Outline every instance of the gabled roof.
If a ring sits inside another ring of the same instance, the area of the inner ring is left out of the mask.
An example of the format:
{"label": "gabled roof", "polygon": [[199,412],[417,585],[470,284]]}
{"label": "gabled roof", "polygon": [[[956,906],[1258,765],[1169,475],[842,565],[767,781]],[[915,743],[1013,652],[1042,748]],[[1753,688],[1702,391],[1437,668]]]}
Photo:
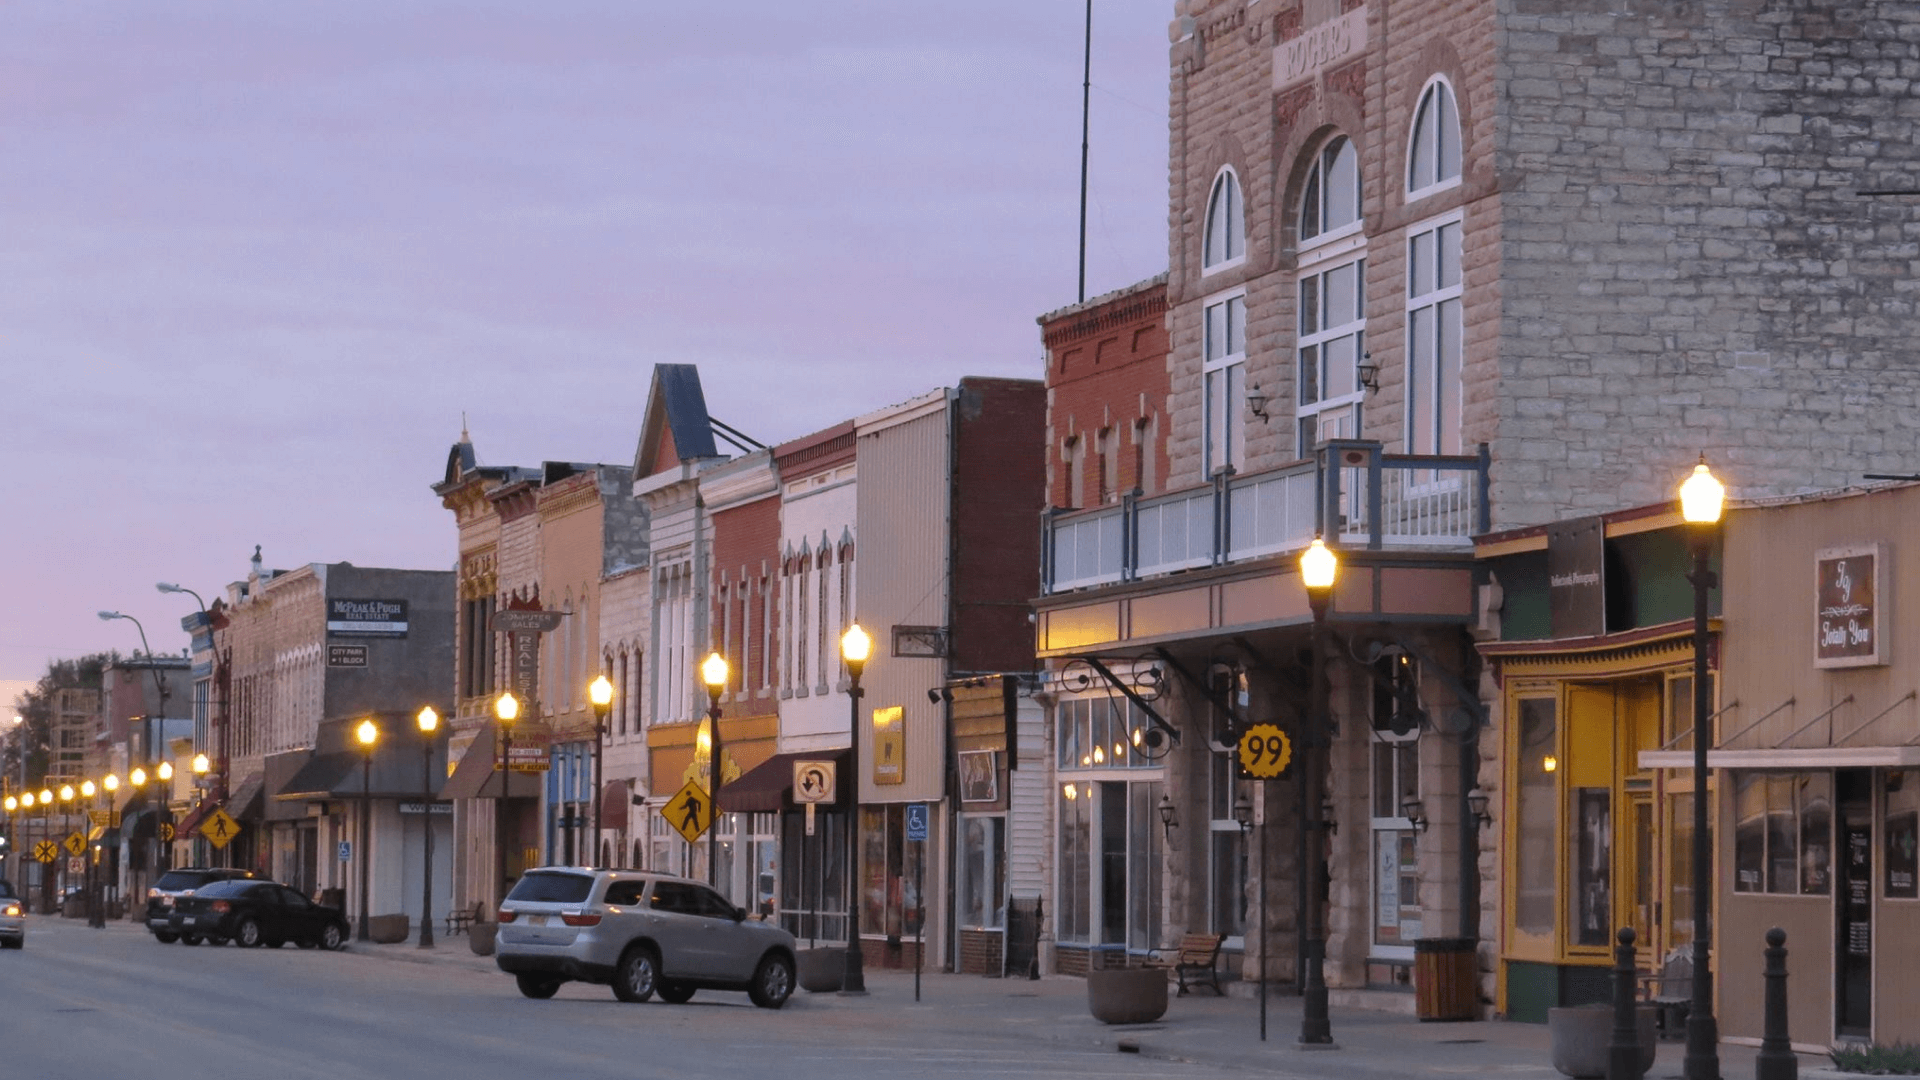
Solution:
{"label": "gabled roof", "polygon": [[717,448],[696,364],[657,364],[655,368],[634,465],[635,479],[643,478],[691,459],[722,457]]}

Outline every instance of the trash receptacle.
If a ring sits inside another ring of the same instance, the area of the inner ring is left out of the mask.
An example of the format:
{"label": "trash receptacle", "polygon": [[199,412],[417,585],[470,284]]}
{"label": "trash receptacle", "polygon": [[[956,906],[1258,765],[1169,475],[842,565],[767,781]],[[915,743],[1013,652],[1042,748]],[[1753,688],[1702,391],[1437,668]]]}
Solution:
{"label": "trash receptacle", "polygon": [[1417,1015],[1421,1021],[1460,1021],[1475,1019],[1477,1000],[1477,969],[1476,940],[1468,938],[1426,938],[1415,941],[1414,983]]}

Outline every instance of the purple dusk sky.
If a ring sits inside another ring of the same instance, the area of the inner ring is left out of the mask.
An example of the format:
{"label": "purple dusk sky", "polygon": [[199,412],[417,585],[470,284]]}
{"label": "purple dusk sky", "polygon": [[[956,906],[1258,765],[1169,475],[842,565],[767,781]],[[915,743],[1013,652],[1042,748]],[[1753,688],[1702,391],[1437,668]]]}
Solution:
{"label": "purple dusk sky", "polygon": [[[343,560],[369,566],[451,567],[454,525],[431,492],[465,412],[482,463],[631,462],[653,363],[697,362],[713,414],[766,442],[795,436],[973,374],[1040,377],[1037,314],[1075,302],[1083,5],[1079,0],[694,4],[397,0],[14,0],[0,9],[0,359],[9,521],[0,535],[8,608],[0,633],[0,681],[36,679],[49,659],[140,646],[134,627],[95,616],[114,608],[140,618],[156,651],[182,650],[191,598],[156,594],[155,581],[179,581],[211,600],[246,572],[255,543],[273,568]],[[1089,296],[1133,283],[1166,268],[1167,0],[1095,0]]]}

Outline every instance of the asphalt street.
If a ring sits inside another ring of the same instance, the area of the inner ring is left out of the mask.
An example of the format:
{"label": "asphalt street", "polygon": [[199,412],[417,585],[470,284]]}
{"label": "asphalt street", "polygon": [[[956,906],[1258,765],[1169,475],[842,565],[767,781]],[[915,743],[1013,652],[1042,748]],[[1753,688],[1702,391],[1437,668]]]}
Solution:
{"label": "asphalt street", "polygon": [[569,984],[550,1002],[523,999],[508,978],[475,965],[394,963],[362,952],[163,945],[126,923],[98,931],[68,920],[35,918],[26,950],[0,952],[0,1076],[49,1080],[91,1080],[132,1074],[144,1080],[343,1080],[409,1078],[704,1078],[773,1077],[896,1080],[903,1077],[1200,1077],[1240,1074],[1236,1071],[1117,1054],[1110,1048],[1035,1040],[995,1020],[957,1034],[953,1014],[929,1005],[914,1010],[842,1007],[844,999],[798,995],[780,1012],[751,1007],[744,994],[703,992],[687,1005],[617,1003],[606,988]]}

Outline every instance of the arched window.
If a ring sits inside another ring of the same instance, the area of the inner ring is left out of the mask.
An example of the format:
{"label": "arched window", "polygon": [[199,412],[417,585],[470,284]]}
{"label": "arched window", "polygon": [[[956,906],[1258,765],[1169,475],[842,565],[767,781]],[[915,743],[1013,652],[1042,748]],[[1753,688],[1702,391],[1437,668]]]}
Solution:
{"label": "arched window", "polygon": [[1457,107],[1452,88],[1443,81],[1435,78],[1426,89],[1415,112],[1408,158],[1407,190],[1410,197],[1416,197],[1458,181],[1461,174],[1461,145]]}
{"label": "arched window", "polygon": [[1359,226],[1361,210],[1361,182],[1357,152],[1349,139],[1343,136],[1332,139],[1320,152],[1308,176],[1301,212],[1299,235],[1302,242],[1351,231]]}
{"label": "arched window", "polygon": [[1215,181],[1208,200],[1203,257],[1203,271],[1210,271],[1238,261],[1244,256],[1244,211],[1241,190],[1236,176],[1230,168],[1222,168]]}

